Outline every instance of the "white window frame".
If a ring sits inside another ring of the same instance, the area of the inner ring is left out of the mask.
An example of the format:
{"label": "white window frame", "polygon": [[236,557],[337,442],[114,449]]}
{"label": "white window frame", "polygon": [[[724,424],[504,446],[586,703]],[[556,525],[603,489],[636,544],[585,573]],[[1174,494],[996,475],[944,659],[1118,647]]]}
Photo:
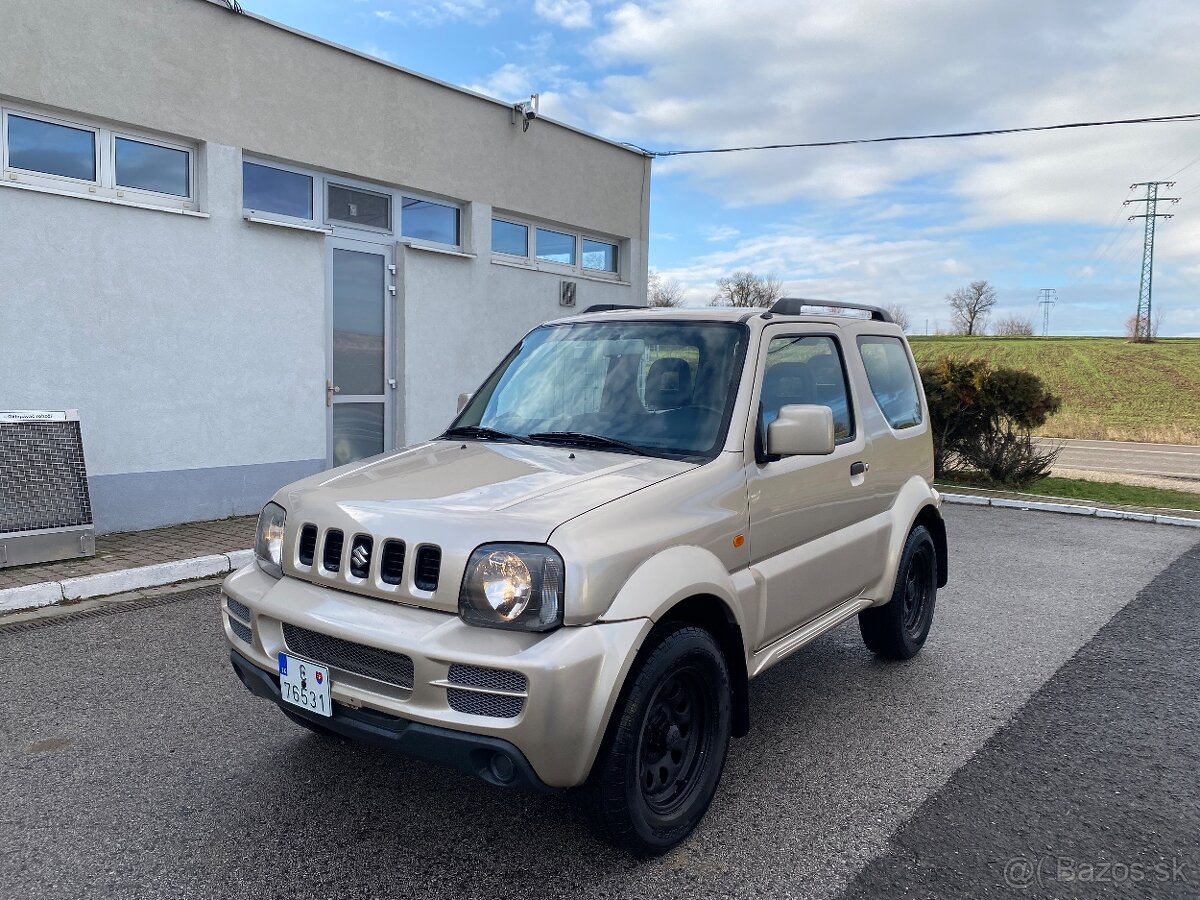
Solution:
{"label": "white window frame", "polygon": [[[400,202],[394,207],[398,212],[398,218],[394,216],[396,224],[396,238],[398,242],[419,248],[426,247],[437,249],[447,249],[466,253],[464,245],[464,233],[466,229],[466,207],[464,203],[416,191],[402,189],[396,189],[396,197]],[[403,199],[408,199],[427,202],[456,209],[458,214],[457,221],[457,243],[449,244],[421,238],[408,237],[403,234]]]}
{"label": "white window frame", "polygon": [[[492,221],[499,221],[506,224],[524,228],[526,235],[526,252],[522,254],[511,254],[506,251],[498,250],[492,245],[492,254],[502,258],[512,260],[529,260],[531,248],[535,240],[535,233],[533,227],[526,222],[520,221],[513,217],[492,214]],[[492,229],[489,225],[489,242],[494,241],[492,234]]]}
{"label": "white window frame", "polygon": [[[397,192],[388,188],[360,183],[351,179],[339,178],[331,175],[322,177],[322,203],[324,211],[324,224],[330,228],[348,228],[376,234],[393,235],[397,233],[396,225],[398,221],[397,210]],[[329,211],[328,191],[333,187],[337,187],[352,191],[358,191],[388,198],[388,218],[389,226],[386,228],[339,219],[332,218]]]}
{"label": "white window frame", "polygon": [[[523,226],[528,229],[527,254],[522,256],[490,248],[492,261],[501,264],[587,279],[623,283],[622,270],[627,254],[627,239],[603,235],[581,229],[494,209],[491,218],[510,224]],[[574,237],[576,244],[575,264],[567,264],[537,257],[537,232],[538,228]],[[617,271],[613,271],[583,266],[583,240],[588,240],[610,245],[616,248]],[[490,246],[491,232],[489,225],[488,236]]]}
{"label": "white window frame", "polygon": [[[197,159],[200,149],[198,144],[151,134],[134,129],[95,124],[83,116],[67,118],[42,112],[22,105],[6,103],[0,104],[0,183],[64,194],[71,194],[130,205],[189,212],[198,209]],[[14,116],[93,133],[96,178],[92,180],[80,179],[16,167],[9,163],[9,118]],[[188,194],[184,197],[116,185],[116,141],[118,137],[129,140],[185,152],[188,157]]]}
{"label": "white window frame", "polygon": [[[242,203],[243,217],[249,221],[271,224],[278,224],[301,229],[329,233],[331,229],[320,225],[324,220],[323,176],[319,173],[305,168],[263,157],[257,157],[243,153],[238,170]],[[245,188],[244,167],[245,163],[278,170],[308,178],[310,182],[310,204],[312,211],[312,218],[296,217],[265,210],[261,210],[245,206]]]}

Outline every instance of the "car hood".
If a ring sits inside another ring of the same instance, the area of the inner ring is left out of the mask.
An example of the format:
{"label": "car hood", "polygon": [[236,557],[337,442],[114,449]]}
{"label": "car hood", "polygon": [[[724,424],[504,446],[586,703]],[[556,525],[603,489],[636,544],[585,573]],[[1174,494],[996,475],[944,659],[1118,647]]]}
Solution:
{"label": "car hood", "polygon": [[558,525],[608,502],[695,467],[695,463],[574,448],[456,440],[430,442],[316,475],[289,486],[276,497],[289,511],[289,527],[308,520],[325,527],[350,527],[378,535],[395,534],[442,545],[506,540],[544,542]]}

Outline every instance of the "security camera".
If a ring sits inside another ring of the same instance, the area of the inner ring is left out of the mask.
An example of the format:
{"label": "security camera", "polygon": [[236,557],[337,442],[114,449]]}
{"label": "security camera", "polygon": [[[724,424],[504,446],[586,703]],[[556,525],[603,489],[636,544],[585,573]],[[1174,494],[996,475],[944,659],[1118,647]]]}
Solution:
{"label": "security camera", "polygon": [[538,117],[538,111],[540,94],[532,94],[528,101],[521,101],[514,104],[512,120],[514,125],[519,117],[522,122],[523,130],[528,131],[529,123]]}

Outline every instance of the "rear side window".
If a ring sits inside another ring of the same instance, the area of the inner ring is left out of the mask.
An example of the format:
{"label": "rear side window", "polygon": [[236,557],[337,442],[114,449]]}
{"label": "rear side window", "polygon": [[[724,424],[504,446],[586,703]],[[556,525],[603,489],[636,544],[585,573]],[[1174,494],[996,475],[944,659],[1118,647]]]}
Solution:
{"label": "rear side window", "polygon": [[773,338],[768,347],[766,368],[762,387],[759,426],[764,437],[769,424],[776,419],[782,406],[792,404],[814,404],[828,406],[833,413],[835,438],[838,443],[853,438],[854,428],[848,388],[838,346],[833,338],[823,335],[805,335]]}
{"label": "rear side window", "polygon": [[858,343],[872,392],[880,408],[891,427],[898,430],[919,425],[922,420],[920,396],[908,355],[901,339],[887,336],[859,336]]}

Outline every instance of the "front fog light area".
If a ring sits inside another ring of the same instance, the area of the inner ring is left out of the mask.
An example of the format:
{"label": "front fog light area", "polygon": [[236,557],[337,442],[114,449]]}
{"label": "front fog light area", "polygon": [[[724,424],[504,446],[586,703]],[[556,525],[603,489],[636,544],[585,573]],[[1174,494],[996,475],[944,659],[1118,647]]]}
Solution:
{"label": "front fog light area", "polygon": [[546,546],[519,544],[490,544],[477,548],[469,560],[460,593],[459,608],[461,618],[468,624],[524,631],[545,631],[561,625],[563,613],[563,563],[558,553]]}
{"label": "front fog light area", "polygon": [[276,503],[270,502],[264,506],[258,521],[255,543],[255,553],[260,569],[276,578],[282,578],[282,547],[286,518],[286,511]]}

